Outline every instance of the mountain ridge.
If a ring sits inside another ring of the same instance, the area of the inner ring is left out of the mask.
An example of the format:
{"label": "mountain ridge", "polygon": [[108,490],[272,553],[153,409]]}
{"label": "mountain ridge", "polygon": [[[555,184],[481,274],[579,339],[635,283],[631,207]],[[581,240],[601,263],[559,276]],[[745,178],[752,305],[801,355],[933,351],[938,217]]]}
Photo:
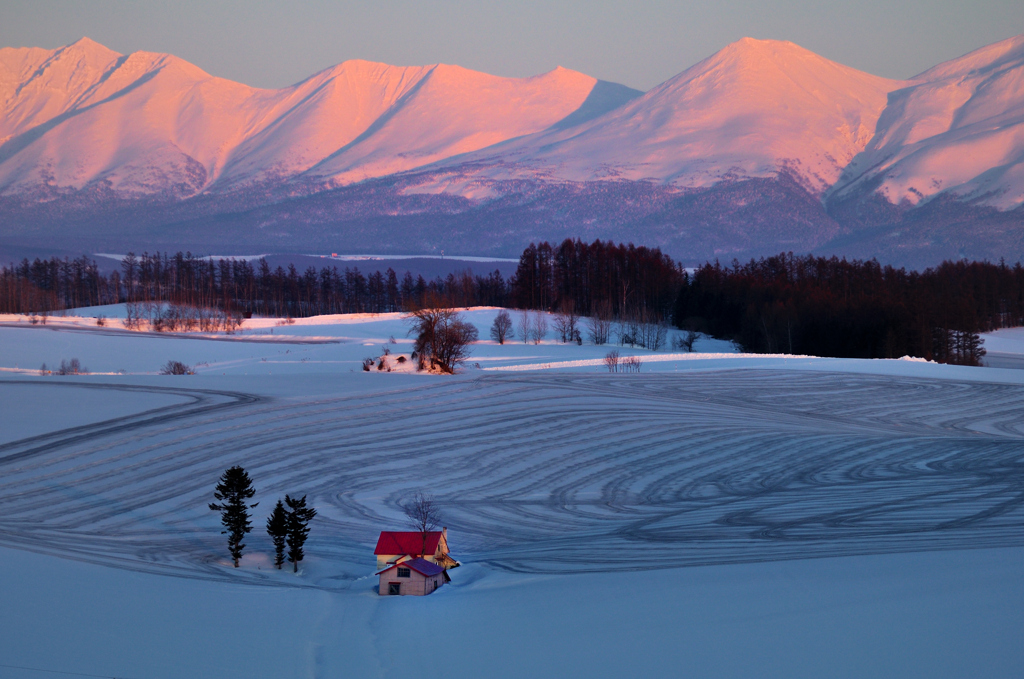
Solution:
{"label": "mountain ridge", "polygon": [[287,87],[270,91],[218,78],[172,55],[144,52],[121,55],[87,38],[57,49],[2,48],[0,61],[0,243],[40,247],[57,236],[86,249],[118,237],[144,247],[199,249],[233,243],[240,250],[309,251],[313,246],[371,252],[396,236],[428,252],[437,247],[508,256],[534,238],[599,237],[659,244],[679,257],[755,256],[784,249],[879,256],[916,265],[941,256],[1024,257],[1016,232],[1024,217],[1024,35],[972,51],[901,82],[860,72],[786,41],[741,39],[645,93],[560,67],[530,78],[502,78],[452,65],[398,66],[349,59]]}

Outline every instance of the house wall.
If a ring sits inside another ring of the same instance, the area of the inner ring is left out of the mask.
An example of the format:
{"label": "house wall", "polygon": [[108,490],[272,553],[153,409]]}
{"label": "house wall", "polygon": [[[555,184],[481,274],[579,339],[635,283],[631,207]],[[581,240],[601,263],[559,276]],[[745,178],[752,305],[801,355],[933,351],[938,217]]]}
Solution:
{"label": "house wall", "polygon": [[401,582],[401,595],[416,595],[420,596],[432,593],[434,589],[432,583],[436,581],[439,589],[443,584],[443,575],[439,574],[428,578],[415,571],[411,571],[410,578],[397,578],[397,569],[393,569],[379,575],[379,595],[388,595],[388,587],[391,582]]}
{"label": "house wall", "polygon": [[[402,557],[406,557],[404,560],[415,557],[408,555],[395,554],[393,555],[377,555],[377,570],[380,570],[384,568],[390,563],[392,563],[398,560]],[[437,564],[443,553],[440,546],[434,555],[427,555],[423,556],[424,560]]]}

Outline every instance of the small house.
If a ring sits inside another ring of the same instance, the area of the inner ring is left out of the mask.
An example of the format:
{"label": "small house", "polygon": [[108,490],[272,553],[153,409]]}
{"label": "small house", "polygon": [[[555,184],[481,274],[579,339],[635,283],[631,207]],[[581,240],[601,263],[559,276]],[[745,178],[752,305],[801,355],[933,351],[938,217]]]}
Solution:
{"label": "small house", "polygon": [[407,561],[419,557],[426,561],[440,566],[444,569],[454,568],[460,563],[450,556],[447,539],[447,527],[440,531],[381,531],[375,550],[378,571],[389,565],[402,561]]}
{"label": "small house", "polygon": [[443,567],[419,557],[391,564],[379,572],[379,595],[410,595],[421,596],[430,594],[443,585],[447,579],[447,575]]}

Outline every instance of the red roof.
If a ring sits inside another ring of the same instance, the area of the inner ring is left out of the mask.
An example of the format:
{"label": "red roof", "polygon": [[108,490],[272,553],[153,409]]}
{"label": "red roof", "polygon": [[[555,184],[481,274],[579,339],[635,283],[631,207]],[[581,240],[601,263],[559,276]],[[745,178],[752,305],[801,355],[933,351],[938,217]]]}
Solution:
{"label": "red roof", "polygon": [[433,531],[427,532],[426,544],[424,546],[423,534],[416,531],[382,531],[374,552],[375,555],[419,555],[424,554],[431,555],[435,554],[442,535],[441,531]]}
{"label": "red roof", "polygon": [[411,560],[391,565],[377,572],[376,575],[379,575],[393,568],[400,567],[407,567],[420,573],[426,577],[430,577],[440,574],[444,572],[444,568],[421,558],[416,558]]}

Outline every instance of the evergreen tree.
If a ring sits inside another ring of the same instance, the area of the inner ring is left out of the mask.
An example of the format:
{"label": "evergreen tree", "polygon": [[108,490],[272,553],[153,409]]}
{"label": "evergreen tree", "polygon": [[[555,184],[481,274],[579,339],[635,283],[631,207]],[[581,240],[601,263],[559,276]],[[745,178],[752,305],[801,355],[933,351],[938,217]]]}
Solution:
{"label": "evergreen tree", "polygon": [[221,512],[221,522],[225,529],[222,534],[228,534],[228,547],[235,567],[237,568],[245,546],[242,542],[246,533],[252,531],[248,509],[256,507],[258,503],[247,505],[246,501],[254,496],[255,492],[250,478],[245,470],[239,466],[233,466],[223,473],[213,495],[222,503],[210,503],[209,509]]}
{"label": "evergreen tree", "polygon": [[297,572],[298,564],[304,557],[303,546],[309,534],[308,522],[316,516],[317,512],[313,507],[306,507],[306,495],[299,499],[293,499],[286,494],[285,502],[290,510],[288,514],[287,544],[289,549],[288,554],[288,561],[294,563],[294,572]]}
{"label": "evergreen tree", "polygon": [[276,505],[266,524],[267,533],[271,536],[275,549],[275,566],[280,570],[285,560],[285,547],[289,524],[289,512],[285,509],[281,500],[278,500]]}

